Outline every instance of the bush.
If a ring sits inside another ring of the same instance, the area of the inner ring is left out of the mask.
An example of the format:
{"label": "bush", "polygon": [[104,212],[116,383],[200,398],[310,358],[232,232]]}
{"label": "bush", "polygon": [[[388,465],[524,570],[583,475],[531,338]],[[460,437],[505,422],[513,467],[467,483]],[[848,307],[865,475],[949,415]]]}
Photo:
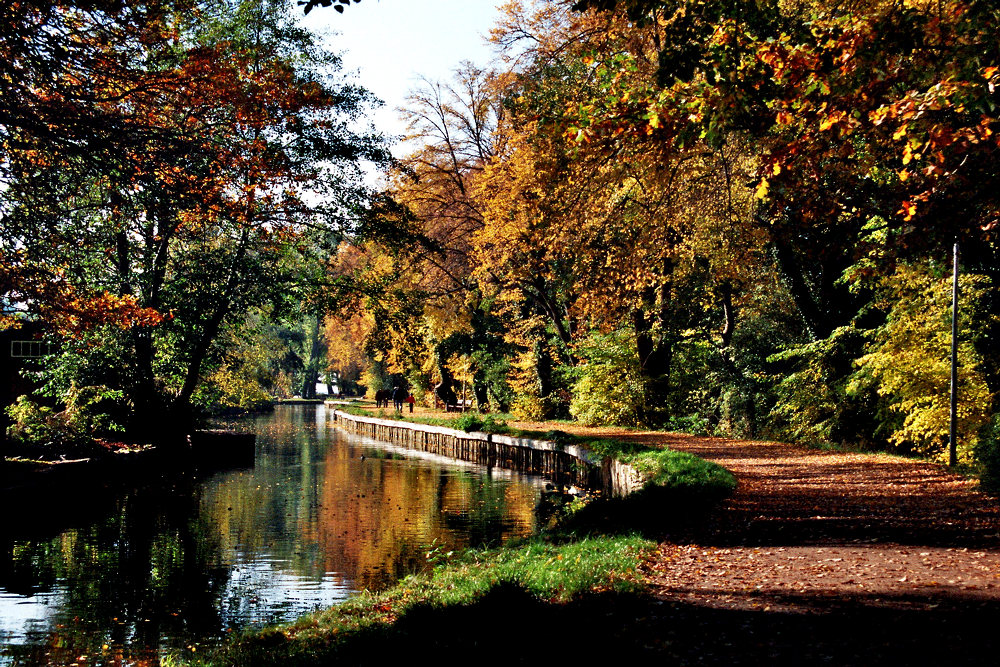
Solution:
{"label": "bush", "polygon": [[509,433],[512,429],[502,420],[498,420],[492,415],[480,415],[472,413],[463,414],[453,422],[455,428],[466,432],[503,433]]}
{"label": "bush", "polygon": [[713,431],[710,422],[702,416],[695,414],[680,417],[670,417],[666,424],[666,429],[670,431],[694,434],[695,435],[708,435]]}
{"label": "bush", "polygon": [[572,389],[570,412],[577,420],[586,425],[639,426],[641,421],[641,410],[644,399],[638,358],[633,337],[623,330],[607,334],[592,334],[580,350],[580,355],[586,361],[575,371],[576,377]]}
{"label": "bush", "polygon": [[838,328],[827,338],[788,348],[769,357],[768,361],[772,366],[776,402],[770,414],[774,437],[787,440],[812,444],[825,443],[850,443],[867,444],[872,436],[885,436],[881,428],[886,422],[872,421],[883,416],[875,390],[860,380],[855,362],[862,354],[868,342],[868,332],[851,326]]}
{"label": "bush", "polygon": [[102,386],[93,386],[78,388],[74,386],[65,394],[65,409],[61,411],[37,403],[26,396],[20,396],[14,404],[6,409],[13,422],[6,432],[14,443],[30,449],[41,449],[51,455],[65,453],[91,445],[95,436],[118,432],[122,430],[104,410],[110,402],[121,398],[121,393]]}
{"label": "bush", "polygon": [[979,468],[980,482],[983,489],[989,493],[1000,494],[1000,415],[994,415],[992,421],[981,429],[974,451],[975,460]]}

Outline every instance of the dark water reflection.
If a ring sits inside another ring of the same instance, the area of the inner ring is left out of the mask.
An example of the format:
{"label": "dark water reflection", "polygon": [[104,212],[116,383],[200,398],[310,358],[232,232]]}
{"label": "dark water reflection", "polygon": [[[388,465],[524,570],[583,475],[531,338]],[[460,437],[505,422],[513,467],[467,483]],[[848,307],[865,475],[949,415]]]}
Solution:
{"label": "dark water reflection", "polygon": [[228,633],[247,626],[289,620],[305,612],[342,601],[358,590],[383,588],[404,575],[427,566],[427,553],[488,544],[531,533],[540,480],[521,476],[489,475],[477,468],[414,457],[412,453],[327,428],[324,409],[288,405],[271,415],[238,425],[258,432],[256,467],[200,477],[171,475],[119,492],[101,504],[101,514],[60,529],[35,526],[32,534],[0,533],[0,664],[156,664],[165,650],[203,651]]}

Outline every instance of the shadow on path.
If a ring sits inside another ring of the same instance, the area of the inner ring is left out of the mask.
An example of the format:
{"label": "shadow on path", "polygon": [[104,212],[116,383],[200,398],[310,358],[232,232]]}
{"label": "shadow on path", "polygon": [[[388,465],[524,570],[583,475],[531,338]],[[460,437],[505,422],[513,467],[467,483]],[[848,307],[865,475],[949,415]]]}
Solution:
{"label": "shadow on path", "polygon": [[624,532],[639,530],[662,544],[645,568],[654,601],[646,609],[636,608],[636,623],[624,632],[647,650],[674,659],[675,664],[830,664],[834,665],[911,664],[993,665],[1000,661],[1000,510],[997,499],[978,492],[976,482],[950,473],[942,466],[897,457],[816,450],[782,443],[729,440],[663,433],[601,429],[597,435],[687,451],[727,468],[738,477],[737,492],[706,510],[703,499],[663,496],[655,503],[628,501],[593,511],[602,530]]}
{"label": "shadow on path", "polygon": [[666,602],[646,596],[596,595],[566,606],[542,603],[514,585],[502,585],[473,605],[446,608],[418,607],[389,627],[360,633],[332,649],[296,655],[283,652],[290,647],[280,636],[262,639],[255,647],[245,646],[241,664],[255,664],[257,654],[280,664],[380,664],[389,656],[419,656],[438,664],[565,664],[574,665],[619,664],[623,661],[652,660],[664,665],[818,665],[933,664],[994,665],[999,645],[993,625],[1000,609],[996,604],[942,606],[934,615],[913,608],[907,599],[838,599],[816,613],[716,609],[682,602]]}
{"label": "shadow on path", "polygon": [[683,517],[697,508],[680,506],[666,510],[676,514],[684,529],[669,529],[669,540],[731,546],[816,545],[850,543],[880,543],[935,547],[1000,548],[1000,508],[997,499],[976,491],[977,482],[950,473],[943,466],[889,456],[815,450],[781,443],[729,440],[650,432],[625,433],[617,437],[669,446],[720,464],[736,474],[739,486],[710,516],[684,522]]}

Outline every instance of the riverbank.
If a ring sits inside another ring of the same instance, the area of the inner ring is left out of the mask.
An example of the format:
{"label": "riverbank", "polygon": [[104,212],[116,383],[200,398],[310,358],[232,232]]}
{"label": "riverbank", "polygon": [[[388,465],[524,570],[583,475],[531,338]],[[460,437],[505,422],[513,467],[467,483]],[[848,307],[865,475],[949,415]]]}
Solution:
{"label": "riverbank", "polygon": [[[489,649],[492,663],[497,651],[495,633],[511,632],[517,637],[504,645],[505,661],[566,659],[563,637],[583,631],[593,638],[588,651],[599,648],[624,656],[641,654],[631,637],[602,629],[602,619],[648,603],[642,570],[655,552],[657,536],[669,526],[680,526],[696,521],[735,486],[733,478],[721,468],[681,452],[642,458],[656,448],[636,447],[602,438],[579,438],[561,432],[562,444],[584,440],[603,449],[601,454],[670,462],[648,471],[649,484],[641,491],[622,498],[596,498],[571,501],[553,508],[557,516],[542,533],[529,541],[490,550],[453,553],[430,549],[425,558],[438,564],[431,574],[409,576],[384,593],[366,594],[292,624],[250,633],[232,642],[211,657],[174,656],[176,662],[213,665],[322,664],[333,660],[343,664],[362,664],[377,656],[388,656],[398,649],[439,651],[447,665],[458,652]],[[523,634],[509,628],[512,615],[531,629]]]}
{"label": "riverbank", "polygon": [[[477,438],[513,444],[520,442],[526,447],[545,450],[576,451],[574,458],[587,465],[603,459],[605,469],[612,461],[628,468],[627,474],[604,471],[604,492],[618,496],[649,490],[680,492],[695,497],[704,497],[706,501],[727,495],[734,490],[737,481],[724,467],[707,462],[689,453],[658,445],[650,445],[615,437],[603,437],[596,428],[568,432],[555,427],[575,427],[562,423],[511,424],[496,419],[491,415],[444,413],[422,409],[415,413],[391,411],[364,405],[345,406],[339,404],[332,406],[336,414],[341,412],[361,418],[405,425],[407,429],[418,429],[425,424],[430,431],[442,427],[478,434]],[[627,479],[615,485],[611,477]],[[525,469],[537,474],[539,470]]]}
{"label": "riverbank", "polygon": [[183,447],[128,446],[118,443],[107,443],[91,448],[93,454],[85,458],[49,460],[3,459],[0,463],[0,504],[19,507],[18,512],[6,512],[0,524],[7,530],[18,532],[37,532],[40,526],[59,526],[88,511],[91,505],[100,505],[106,496],[114,495],[120,488],[171,476],[186,470],[216,470],[224,468],[253,467],[255,435],[221,430],[199,430],[191,433]]}
{"label": "riverbank", "polygon": [[[626,658],[667,660],[675,664],[925,664],[932,662],[967,665],[993,664],[1000,644],[992,625],[1000,613],[1000,509],[995,498],[977,492],[975,483],[937,465],[890,456],[823,451],[779,443],[708,438],[680,434],[556,424],[559,430],[653,447],[668,446],[725,466],[740,480],[735,492],[709,509],[638,526],[628,524],[633,513],[584,509],[561,534],[548,536],[553,549],[599,534],[609,549],[625,532],[646,541],[629,556],[637,569],[628,589],[612,589],[594,579],[590,589],[552,600],[526,589],[523,574],[465,601],[450,602],[446,596],[456,577],[468,576],[461,563],[446,565],[425,580],[410,580],[381,596],[369,596],[290,626],[250,635],[205,664],[268,664],[266,645],[279,652],[286,664],[317,664],[335,654],[346,664],[366,662],[394,645],[438,651],[448,664],[487,652],[490,661],[572,660],[580,652],[592,663],[610,653]],[[437,597],[421,597],[414,606],[397,605],[418,587],[441,585]],[[548,551],[544,566],[571,567],[565,554]],[[495,554],[468,554],[473,563],[488,564]],[[504,550],[510,559],[528,545]],[[566,638],[578,638],[575,650],[567,650]],[[590,562],[579,570],[592,573],[600,566]],[[547,424],[513,425],[531,430]]]}
{"label": "riverbank", "polygon": [[167,664],[256,665],[380,664],[403,655],[425,656],[439,664],[475,663],[488,664],[565,660],[576,651],[567,649],[567,639],[577,633],[597,630],[598,608],[606,613],[608,600],[626,601],[642,596],[643,585],[639,567],[656,544],[639,537],[590,537],[558,543],[537,539],[521,546],[449,556],[450,562],[435,569],[432,574],[410,576],[389,590],[378,594],[365,593],[325,611],[304,617],[294,624],[249,633],[207,659],[185,656],[172,658]]}

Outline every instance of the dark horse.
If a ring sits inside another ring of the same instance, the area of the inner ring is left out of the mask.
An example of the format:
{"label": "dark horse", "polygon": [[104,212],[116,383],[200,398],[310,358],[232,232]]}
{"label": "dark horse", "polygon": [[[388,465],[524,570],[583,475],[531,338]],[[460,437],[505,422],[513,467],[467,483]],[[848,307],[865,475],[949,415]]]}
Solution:
{"label": "dark horse", "polygon": [[375,392],[376,407],[378,408],[387,407],[392,396],[392,390],[380,389]]}

